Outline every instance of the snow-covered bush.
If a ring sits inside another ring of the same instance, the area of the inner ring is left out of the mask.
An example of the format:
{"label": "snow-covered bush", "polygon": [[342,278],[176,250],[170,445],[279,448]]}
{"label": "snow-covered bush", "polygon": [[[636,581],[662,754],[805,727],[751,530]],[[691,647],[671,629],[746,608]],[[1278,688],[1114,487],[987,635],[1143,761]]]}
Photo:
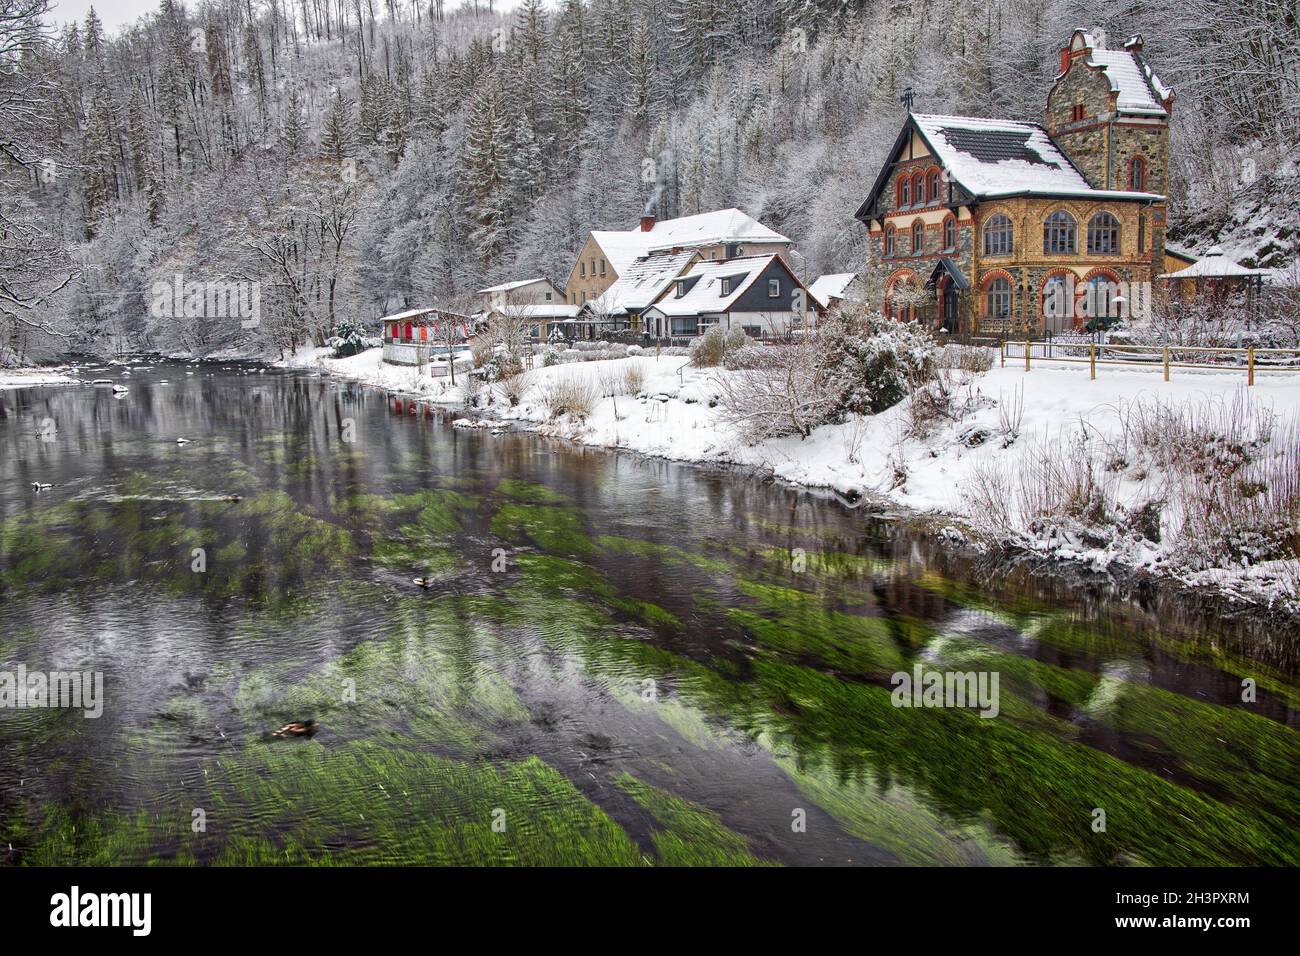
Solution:
{"label": "snow-covered bush", "polygon": [[540,396],[549,418],[556,419],[566,415],[575,419],[585,419],[591,414],[599,398],[599,388],[585,377],[571,375],[544,383],[541,387]]}
{"label": "snow-covered bush", "polygon": [[542,353],[542,367],[550,367],[561,363],[560,355],[558,351],[549,348]]}
{"label": "snow-covered bush", "polygon": [[363,351],[367,347],[368,337],[366,328],[360,321],[353,318],[344,318],[337,323],[334,336],[327,341],[334,351],[334,357],[339,358],[351,356]]}
{"label": "snow-covered bush", "polygon": [[634,396],[640,394],[644,388],[646,378],[644,368],[638,363],[631,363],[622,371],[623,386],[626,393]]}
{"label": "snow-covered bush", "polygon": [[725,329],[718,324],[710,327],[701,335],[691,342],[690,349],[691,364],[695,367],[716,367],[723,364],[728,353],[744,347],[747,340],[744,330],[740,328]]}
{"label": "snow-covered bush", "polygon": [[752,444],[771,438],[795,435],[805,438],[818,426],[831,420],[839,411],[834,390],[826,388],[825,363],[811,345],[800,343],[772,346],[772,361],[762,367],[738,372],[719,378],[718,385],[721,391],[722,419],[732,425],[743,440]]}
{"label": "snow-covered bush", "polygon": [[[974,388],[972,375],[945,367],[939,369],[932,380],[912,388],[906,409],[906,437],[920,440],[925,439],[941,424],[959,422],[990,402]],[[977,440],[967,439],[965,443],[971,446],[982,443],[988,432],[981,432]]]}
{"label": "snow-covered bush", "polygon": [[518,406],[532,383],[532,374],[525,372],[521,372],[510,377],[499,380],[496,387],[501,396],[510,407]]}
{"label": "snow-covered bush", "polygon": [[918,324],[898,322],[884,317],[864,306],[858,305],[834,310],[824,319],[813,337],[813,347],[825,363],[825,385],[833,393],[835,406],[842,412],[879,413],[903,400],[910,390],[934,379],[937,362],[936,344],[932,335]]}
{"label": "snow-covered bush", "polygon": [[495,345],[491,338],[485,335],[474,336],[470,343],[472,360],[474,368],[482,368],[492,359],[495,353]]}

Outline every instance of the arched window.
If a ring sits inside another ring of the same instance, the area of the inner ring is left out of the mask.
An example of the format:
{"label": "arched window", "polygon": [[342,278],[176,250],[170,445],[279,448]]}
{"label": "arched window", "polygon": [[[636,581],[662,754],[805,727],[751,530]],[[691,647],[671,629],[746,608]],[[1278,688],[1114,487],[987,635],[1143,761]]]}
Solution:
{"label": "arched window", "polygon": [[1044,222],[1044,253],[1049,254],[1071,254],[1076,252],[1076,221],[1073,216],[1063,210],[1058,210],[1050,215]]}
{"label": "arched window", "polygon": [[911,181],[909,177],[904,176],[901,181],[900,188],[899,207],[907,207],[911,205]]}
{"label": "arched window", "polygon": [[1110,213],[1105,211],[1096,213],[1088,222],[1088,254],[1096,254],[1113,255],[1120,253],[1119,242],[1119,223],[1116,217]]}
{"label": "arched window", "polygon": [[1091,318],[1105,317],[1112,318],[1119,318],[1119,305],[1117,301],[1120,291],[1118,284],[1107,275],[1098,275],[1089,280],[1084,290],[1084,305],[1087,315]]}
{"label": "arched window", "polygon": [[912,238],[912,255],[922,255],[924,244],[924,224],[919,220],[913,223],[911,232]]}
{"label": "arched window", "polygon": [[919,172],[913,175],[912,186],[914,204],[918,206],[924,205],[926,201],[925,182],[925,175]]}
{"label": "arched window", "polygon": [[889,287],[886,295],[885,312],[886,316],[902,321],[910,321],[915,319],[915,306],[911,303],[912,293],[912,275],[905,273],[897,278]]}
{"label": "arched window", "polygon": [[1045,320],[1044,327],[1059,332],[1064,326],[1063,320],[1073,313],[1073,297],[1074,285],[1071,277],[1057,274],[1049,277],[1044,283],[1042,291],[1042,313]]}
{"label": "arched window", "polygon": [[954,218],[950,217],[944,220],[943,229],[943,245],[944,251],[950,252],[955,250],[956,246],[956,222]]}
{"label": "arched window", "polygon": [[988,256],[997,256],[1010,255],[1013,247],[1013,230],[1012,223],[1009,217],[1003,214],[996,214],[988,219],[983,228],[983,255]]}
{"label": "arched window", "polygon": [[1146,164],[1144,158],[1140,156],[1134,156],[1130,161],[1129,169],[1130,189],[1133,191],[1146,191]]}
{"label": "arched window", "polygon": [[997,276],[987,284],[985,291],[985,317],[993,319],[1005,319],[1010,317],[1012,302],[1012,285],[1004,276]]}
{"label": "arched window", "polygon": [[941,199],[941,193],[940,174],[938,170],[932,170],[929,175],[929,187],[928,194],[930,203],[935,204],[939,203]]}
{"label": "arched window", "polygon": [[884,240],[884,257],[891,257],[895,255],[895,251],[896,231],[894,225],[887,225],[885,229]]}

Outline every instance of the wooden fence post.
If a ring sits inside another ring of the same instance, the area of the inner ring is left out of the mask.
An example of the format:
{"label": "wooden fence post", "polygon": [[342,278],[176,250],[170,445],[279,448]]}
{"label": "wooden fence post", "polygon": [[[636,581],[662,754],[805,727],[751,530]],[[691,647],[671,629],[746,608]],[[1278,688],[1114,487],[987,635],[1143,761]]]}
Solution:
{"label": "wooden fence post", "polygon": [[1254,386],[1254,346],[1248,346],[1248,386]]}
{"label": "wooden fence post", "polygon": [[1001,367],[1005,369],[1006,351],[1006,341],[1000,342],[1000,347]]}
{"label": "wooden fence post", "polygon": [[1163,365],[1164,379],[1167,383],[1170,378],[1170,358],[1168,345],[1166,344],[1163,349]]}
{"label": "wooden fence post", "polygon": [[1090,380],[1096,380],[1096,347],[1095,343],[1090,343]]}
{"label": "wooden fence post", "polygon": [[1026,337],[1025,344],[1025,370],[1027,373],[1030,369],[1030,340]]}

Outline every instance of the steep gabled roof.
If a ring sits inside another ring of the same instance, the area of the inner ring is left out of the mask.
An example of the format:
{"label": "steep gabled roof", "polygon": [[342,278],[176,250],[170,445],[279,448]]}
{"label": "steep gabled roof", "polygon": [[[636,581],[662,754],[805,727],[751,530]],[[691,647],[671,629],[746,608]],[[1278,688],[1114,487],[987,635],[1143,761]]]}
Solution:
{"label": "steep gabled roof", "polygon": [[934,160],[959,187],[976,200],[1024,195],[1157,200],[1164,198],[1156,194],[1094,189],[1076,166],[1040,125],[1024,122],[973,117],[910,113],[869,195],[856,214],[858,219],[869,219],[874,202],[888,180],[890,171],[914,130],[930,148]]}
{"label": "steep gabled roof", "polygon": [[684,249],[731,243],[790,243],[788,238],[770,229],[739,209],[731,208],[658,222],[648,231],[638,228],[616,231],[592,231],[592,237],[606,254],[606,258],[620,275],[638,258],[659,251],[680,248]]}
{"label": "steep gabled roof", "polygon": [[1117,94],[1116,107],[1120,113],[1163,116],[1168,113],[1162,103],[1168,91],[1140,55],[1127,50],[1094,49],[1087,57],[1085,62],[1103,69],[1110,83],[1112,91]]}
{"label": "steep gabled roof", "polygon": [[700,255],[694,249],[676,253],[664,253],[636,258],[624,269],[616,269],[620,276],[604,293],[586,304],[584,310],[604,314],[616,314],[636,312],[652,304],[668,287]]}
{"label": "steep gabled roof", "polygon": [[857,277],[857,273],[839,273],[819,276],[808,288],[808,293],[823,307],[829,306],[831,298],[843,298],[846,289]]}
{"label": "steep gabled roof", "polygon": [[[700,260],[681,277],[689,286],[685,294],[679,298],[670,286],[654,304],[654,308],[669,317],[719,313],[726,312],[774,261],[780,261],[780,255],[770,254],[721,260]],[[722,290],[722,279],[731,279],[730,288],[724,296]]]}
{"label": "steep gabled roof", "polygon": [[[1103,71],[1116,98],[1116,109],[1123,114],[1145,116],[1168,116],[1165,104],[1174,91],[1165,85],[1142,54],[1143,38],[1139,35],[1132,36],[1125,44],[1123,49],[1113,50],[1100,47],[1097,38],[1088,30],[1076,29],[1072,35],[1071,46],[1077,49],[1079,44],[1087,50],[1083,62]],[[1057,77],[1058,81],[1064,76],[1064,72]]]}

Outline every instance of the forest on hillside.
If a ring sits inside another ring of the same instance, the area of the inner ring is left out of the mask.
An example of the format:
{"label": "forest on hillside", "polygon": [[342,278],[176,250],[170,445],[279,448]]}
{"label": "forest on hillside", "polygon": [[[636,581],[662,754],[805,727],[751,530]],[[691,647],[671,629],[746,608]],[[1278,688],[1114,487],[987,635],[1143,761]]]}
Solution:
{"label": "forest on hillside", "polygon": [[[1300,10],[1294,0],[878,0],[524,0],[506,13],[483,1],[454,8],[441,0],[161,0],[156,11],[109,35],[93,12],[82,22],[62,25],[48,0],[0,0],[0,363],[67,353],[153,349],[202,355],[233,347],[265,355],[325,337],[343,317],[367,320],[410,304],[464,302],[473,289],[502,279],[546,275],[562,280],[588,229],[631,227],[645,210],[665,218],[736,205],[796,240],[794,265],[809,276],[861,267],[866,249],[854,214],[903,118],[903,90],[912,89],[915,110],[1040,120],[1060,49],[1075,25],[1105,31],[1111,45],[1142,32],[1148,57],[1177,95],[1172,134],[1171,235],[1194,246],[1225,238],[1255,264],[1280,266],[1297,251],[1300,131]],[[262,321],[256,326],[151,311],[151,287],[174,278],[258,284]]]}

